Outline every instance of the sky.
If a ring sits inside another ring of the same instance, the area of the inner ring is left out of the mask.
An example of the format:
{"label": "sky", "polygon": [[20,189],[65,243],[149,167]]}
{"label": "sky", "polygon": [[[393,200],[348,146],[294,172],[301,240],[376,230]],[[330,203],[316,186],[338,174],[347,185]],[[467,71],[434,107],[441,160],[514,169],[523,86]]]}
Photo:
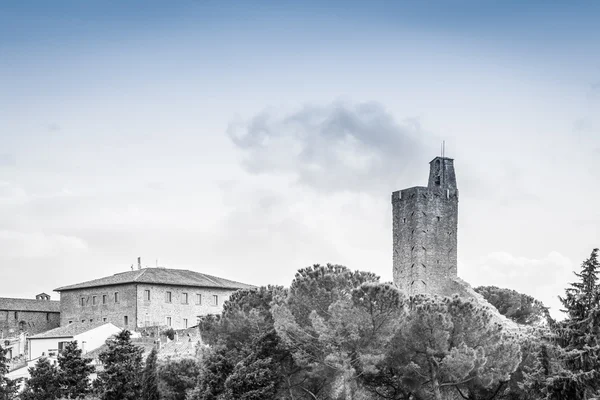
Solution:
{"label": "sky", "polygon": [[429,161],[439,154],[441,141],[446,143],[446,156],[454,158],[460,196],[458,239],[459,276],[474,286],[491,285],[513,289],[540,299],[560,318],[560,296],[594,247],[600,247],[600,25],[600,2],[455,0],[433,1],[223,1],[193,0],[163,1],[5,1],[0,3],[0,233],[1,297],[31,297],[58,287],[129,270],[139,256],[144,266],[189,269],[256,285],[290,283],[298,269],[318,263],[333,263],[378,274],[384,282],[392,280],[391,191],[427,184]]}

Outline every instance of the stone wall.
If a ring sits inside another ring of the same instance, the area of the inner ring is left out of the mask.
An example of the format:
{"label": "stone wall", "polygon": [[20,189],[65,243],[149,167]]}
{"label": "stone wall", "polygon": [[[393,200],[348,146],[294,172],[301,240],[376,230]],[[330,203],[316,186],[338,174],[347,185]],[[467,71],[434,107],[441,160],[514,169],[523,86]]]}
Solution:
{"label": "stone wall", "polygon": [[28,311],[10,310],[0,310],[0,337],[14,336],[20,332],[25,331],[32,335],[40,333],[58,327],[60,322],[60,314],[56,312]]}
{"label": "stone wall", "polygon": [[408,295],[423,293],[440,293],[447,280],[457,276],[457,252],[458,194],[452,163],[446,163],[443,179],[437,180],[433,169],[435,164],[432,160],[429,187],[414,187],[392,193],[393,225],[393,274],[395,284]]}
{"label": "stone wall", "polygon": [[[109,322],[121,328],[135,329],[137,315],[136,313],[137,293],[135,284],[124,284],[111,286],[70,290],[61,292],[60,305],[61,312],[60,323],[62,327],[70,322]],[[116,301],[115,300],[115,293],[118,293]]]}
{"label": "stone wall", "polygon": [[[60,324],[64,325],[73,322],[97,322],[101,321],[110,322],[119,327],[133,330],[148,326],[167,326],[167,316],[171,319],[171,326],[175,329],[185,328],[186,318],[188,327],[196,325],[198,316],[210,314],[220,314],[224,303],[235,290],[176,286],[153,284],[127,284],[123,285],[71,290],[61,292],[61,311]],[[196,304],[196,294],[201,294],[201,304]],[[213,295],[219,296],[217,304],[213,304]],[[187,304],[183,304],[184,293],[188,294]],[[171,292],[171,302],[167,302],[167,292]],[[114,299],[114,292],[118,292],[118,303]],[[147,290],[150,290],[150,300],[147,300]],[[103,296],[107,296],[107,302],[103,303]]]}
{"label": "stone wall", "polygon": [[[235,290],[211,288],[187,287],[178,286],[143,284],[138,284],[137,294],[138,298],[138,317],[137,326],[141,328],[147,326],[166,326],[168,317],[170,318],[171,326],[175,329],[182,329],[186,328],[185,320],[187,320],[187,328],[196,325],[198,316],[221,313],[224,303]],[[167,303],[167,292],[171,293],[171,301]],[[201,303],[197,304],[197,294],[201,294]],[[214,305],[213,298],[216,294],[218,300]],[[147,300],[147,290],[150,295],[150,300]],[[187,294],[187,303],[184,303],[185,299],[184,294]]]}

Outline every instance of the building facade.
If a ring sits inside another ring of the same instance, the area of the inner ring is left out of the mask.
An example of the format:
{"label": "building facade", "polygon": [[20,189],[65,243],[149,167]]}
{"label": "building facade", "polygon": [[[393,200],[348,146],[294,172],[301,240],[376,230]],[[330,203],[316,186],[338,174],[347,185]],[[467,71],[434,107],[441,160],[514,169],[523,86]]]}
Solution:
{"label": "building facade", "polygon": [[58,327],[60,322],[60,303],[57,301],[52,301],[47,294],[43,293],[36,296],[36,299],[0,298],[0,338],[16,337],[21,333],[26,333],[33,335]]}
{"label": "building facade", "polygon": [[453,159],[437,156],[430,164],[428,187],[414,187],[398,191],[392,193],[393,227],[393,278],[396,286],[409,295],[424,293],[441,293],[448,280],[457,276],[457,239],[458,217],[458,194]]}
{"label": "building facade", "polygon": [[183,329],[196,325],[200,316],[220,313],[223,304],[234,291],[241,289],[253,288],[253,286],[192,271],[160,268],[145,268],[56,289],[60,294],[61,326],[76,322],[85,323],[109,322],[121,328],[134,330],[146,327],[161,326]]}

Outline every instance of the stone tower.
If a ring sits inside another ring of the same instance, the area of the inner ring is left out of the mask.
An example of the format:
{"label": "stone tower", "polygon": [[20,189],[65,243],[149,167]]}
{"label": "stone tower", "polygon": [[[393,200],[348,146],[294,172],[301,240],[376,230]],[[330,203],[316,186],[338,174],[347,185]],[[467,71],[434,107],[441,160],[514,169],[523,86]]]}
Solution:
{"label": "stone tower", "polygon": [[446,283],[451,279],[457,277],[457,234],[458,212],[458,194],[453,159],[442,157],[437,157],[430,162],[429,182],[427,187],[414,187],[398,191],[392,193],[393,223],[393,277],[395,285],[409,295],[422,293],[441,294]]}

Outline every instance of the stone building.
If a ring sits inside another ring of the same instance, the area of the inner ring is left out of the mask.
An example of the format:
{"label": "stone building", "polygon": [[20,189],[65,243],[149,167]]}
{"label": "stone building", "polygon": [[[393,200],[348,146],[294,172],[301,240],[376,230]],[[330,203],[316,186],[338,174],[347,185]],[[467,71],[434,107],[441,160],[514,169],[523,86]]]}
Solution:
{"label": "stone building", "polygon": [[392,193],[393,227],[393,277],[395,285],[409,295],[423,293],[442,294],[450,281],[457,277],[457,236],[458,214],[458,194],[453,159],[442,157],[437,157],[430,162],[429,181],[427,187],[412,187]]}
{"label": "stone building", "polygon": [[75,322],[86,323],[109,322],[119,327],[133,330],[153,326],[165,326],[181,329],[196,325],[199,316],[220,313],[224,302],[238,289],[252,288],[253,286],[188,270],[157,268],[144,268],[55,289],[60,295],[61,326]]}
{"label": "stone building", "polygon": [[24,332],[33,335],[53,329],[59,326],[60,318],[59,310],[60,306],[60,302],[50,300],[50,296],[42,292],[33,299],[7,298],[0,298],[0,338],[15,337]]}

